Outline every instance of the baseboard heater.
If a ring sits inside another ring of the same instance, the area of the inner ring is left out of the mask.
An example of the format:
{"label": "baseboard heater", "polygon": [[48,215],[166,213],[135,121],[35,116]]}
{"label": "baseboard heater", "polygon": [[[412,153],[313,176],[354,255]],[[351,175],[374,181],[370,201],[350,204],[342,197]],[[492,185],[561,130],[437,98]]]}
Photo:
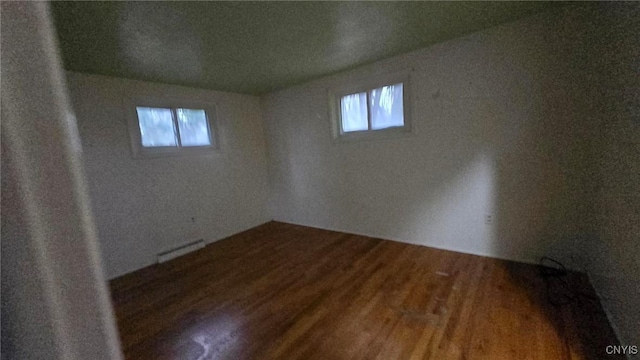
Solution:
{"label": "baseboard heater", "polygon": [[192,242],[188,243],[167,251],[157,254],[157,262],[162,263],[178,257],[184,255],[188,253],[205,247],[204,239],[200,239]]}

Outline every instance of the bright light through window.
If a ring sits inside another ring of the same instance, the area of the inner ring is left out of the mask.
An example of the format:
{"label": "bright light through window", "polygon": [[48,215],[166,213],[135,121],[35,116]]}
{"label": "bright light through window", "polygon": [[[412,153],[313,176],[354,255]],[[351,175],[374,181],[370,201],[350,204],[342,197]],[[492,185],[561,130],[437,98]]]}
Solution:
{"label": "bright light through window", "polygon": [[345,95],[340,98],[340,125],[343,133],[362,131],[378,130],[404,126],[403,83],[399,83],[372,89],[364,92]]}
{"label": "bright light through window", "polygon": [[178,122],[181,141],[182,146],[206,146],[211,145],[208,123],[205,111],[201,109],[188,109],[178,108],[176,111]]}
{"label": "bright light through window", "polygon": [[341,102],[341,124],[343,132],[347,132],[367,130],[368,128],[368,124],[367,105],[366,100],[367,96],[365,92],[352,94],[342,97]]}
{"label": "bright light through window", "polygon": [[177,142],[174,125],[172,113],[171,109],[165,108],[137,107],[138,119],[142,143],[142,146],[147,147],[154,147],[177,146]]}
{"label": "bright light through window", "polygon": [[383,129],[393,127],[400,127],[404,125],[403,93],[403,84],[398,84],[386,86],[371,90],[370,95],[371,127],[374,130]]}
{"label": "bright light through window", "polygon": [[138,127],[140,136],[138,145],[142,145],[140,151],[153,152],[180,152],[189,147],[191,152],[197,148],[213,148],[213,138],[207,112],[203,109],[192,108],[150,107],[137,106],[136,110]]}

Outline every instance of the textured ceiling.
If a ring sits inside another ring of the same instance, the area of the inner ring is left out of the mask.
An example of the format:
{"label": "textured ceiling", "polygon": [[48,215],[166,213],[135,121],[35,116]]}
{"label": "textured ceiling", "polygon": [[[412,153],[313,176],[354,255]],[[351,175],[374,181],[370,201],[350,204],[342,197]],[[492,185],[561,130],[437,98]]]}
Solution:
{"label": "textured ceiling", "polygon": [[400,54],[562,5],[558,2],[52,2],[52,8],[65,68],[74,71],[251,94],[261,94],[361,65]]}

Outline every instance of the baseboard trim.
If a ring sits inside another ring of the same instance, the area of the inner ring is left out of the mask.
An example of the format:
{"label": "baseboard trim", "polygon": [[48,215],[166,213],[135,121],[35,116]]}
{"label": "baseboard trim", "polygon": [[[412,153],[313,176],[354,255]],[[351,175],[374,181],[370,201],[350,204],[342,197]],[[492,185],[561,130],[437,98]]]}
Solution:
{"label": "baseboard trim", "polygon": [[166,251],[157,254],[157,263],[162,263],[187,254],[194,251],[201,249],[205,247],[205,242],[203,239],[199,239],[188,243]]}
{"label": "baseboard trim", "polygon": [[357,232],[329,227],[324,227],[299,223],[294,221],[273,219],[273,221],[295,225],[331,231],[363,236],[390,241],[419,246],[428,247],[436,249],[483,257],[509,261],[535,265],[539,265],[539,258],[532,259],[526,258],[512,258],[503,256],[484,253],[479,252],[475,252],[458,249],[447,247],[417,243],[399,239],[390,238],[383,236],[360,232]]}
{"label": "baseboard trim", "polygon": [[[105,269],[105,274],[106,278],[110,281],[135,272],[143,269],[158,263],[157,258],[157,253],[154,259],[153,253],[150,253],[148,257],[145,258],[145,261],[134,267],[125,270],[112,273],[107,273]],[[211,244],[224,239],[251,229],[258,226],[263,225],[274,220],[266,220],[262,219],[258,223],[248,226],[241,230],[235,231],[212,238],[203,238],[205,247]]]}

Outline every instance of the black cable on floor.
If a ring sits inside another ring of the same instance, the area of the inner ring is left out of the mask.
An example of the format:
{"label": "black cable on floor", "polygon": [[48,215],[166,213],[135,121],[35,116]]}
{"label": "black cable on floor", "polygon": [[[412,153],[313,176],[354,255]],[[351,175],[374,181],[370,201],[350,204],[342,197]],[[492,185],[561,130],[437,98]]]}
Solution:
{"label": "black cable on floor", "polygon": [[577,303],[581,303],[586,300],[593,301],[597,301],[597,298],[588,294],[576,291],[571,285],[568,280],[569,272],[561,262],[545,256],[541,258],[539,272],[545,283],[547,299],[552,305],[557,307]]}

